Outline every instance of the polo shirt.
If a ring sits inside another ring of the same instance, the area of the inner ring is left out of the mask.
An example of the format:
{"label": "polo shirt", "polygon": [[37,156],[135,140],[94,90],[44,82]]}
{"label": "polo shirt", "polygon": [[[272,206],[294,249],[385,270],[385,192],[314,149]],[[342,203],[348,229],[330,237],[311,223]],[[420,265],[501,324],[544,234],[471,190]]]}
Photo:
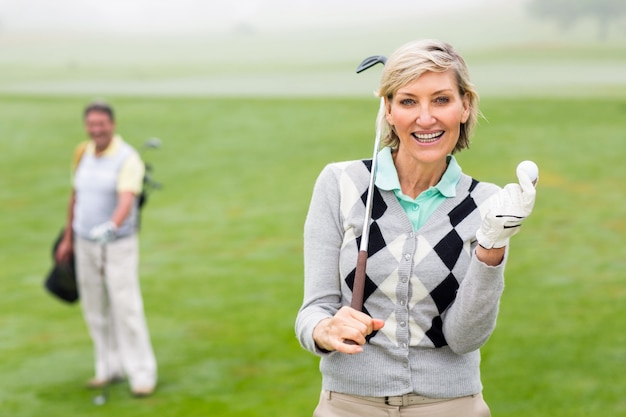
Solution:
{"label": "polo shirt", "polygon": [[414,199],[402,193],[396,169],[393,160],[390,147],[385,147],[378,152],[376,179],[374,184],[380,189],[393,192],[413,225],[414,230],[418,230],[439,206],[444,202],[446,198],[451,198],[456,196],[456,187],[461,177],[462,171],[455,158],[449,154],[447,158],[448,166],[441,179],[437,184],[422,192]]}
{"label": "polo shirt", "polygon": [[[118,176],[117,191],[122,192],[130,191],[137,195],[141,193],[143,184],[144,166],[138,154],[133,152],[124,162]],[[120,146],[123,140],[120,135],[115,135],[108,146],[102,154],[102,156],[114,154]],[[95,143],[90,140],[84,146],[84,153],[91,155],[95,155]],[[73,174],[79,162],[81,155],[75,159],[72,174]]]}

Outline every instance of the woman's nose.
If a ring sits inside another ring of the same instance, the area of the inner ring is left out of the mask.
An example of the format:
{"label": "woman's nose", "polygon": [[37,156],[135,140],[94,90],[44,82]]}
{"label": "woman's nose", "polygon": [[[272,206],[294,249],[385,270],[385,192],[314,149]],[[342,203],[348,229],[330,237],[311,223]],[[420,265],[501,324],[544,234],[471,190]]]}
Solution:
{"label": "woman's nose", "polygon": [[416,116],[416,124],[423,126],[427,126],[431,125],[437,121],[430,110],[429,106],[420,106],[418,109],[418,113]]}

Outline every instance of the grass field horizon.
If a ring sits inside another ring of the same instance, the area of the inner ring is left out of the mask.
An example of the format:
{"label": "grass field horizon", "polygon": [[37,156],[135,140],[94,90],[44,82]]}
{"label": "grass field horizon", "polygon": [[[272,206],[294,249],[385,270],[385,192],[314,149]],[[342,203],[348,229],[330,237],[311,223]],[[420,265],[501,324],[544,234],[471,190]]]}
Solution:
{"label": "grass field horizon", "polygon": [[[233,54],[224,54],[217,41],[182,42],[159,49],[159,42],[129,42],[125,50],[116,39],[100,50],[89,50],[90,40],[70,38],[68,43],[45,43],[38,39],[0,37],[0,241],[0,414],[15,417],[83,415],[96,416],[175,416],[292,417],[312,415],[320,390],[318,359],[299,347],[292,328],[302,295],[302,230],[313,184],[322,167],[329,162],[370,157],[378,101],[372,95],[380,70],[357,76],[353,69],[364,56],[387,52],[422,32],[400,29],[383,38],[379,30],[357,44],[358,35],[339,37],[323,51],[314,37],[255,41],[248,37],[228,45]],[[514,168],[520,160],[535,159],[540,169],[537,205],[521,233],[513,238],[497,331],[482,349],[484,395],[495,417],[626,416],[624,365],[626,294],[623,273],[626,263],[623,155],[626,151],[626,45],[618,38],[601,44],[575,30],[567,41],[538,42],[549,29],[539,25],[540,33],[517,43],[512,33],[501,43],[480,43],[490,32],[483,26],[474,40],[458,32],[448,38],[460,41],[481,96],[482,118],[470,148],[457,156],[464,171],[478,179],[503,185],[515,180]],[[137,148],[149,137],[160,137],[164,146],[144,153],[163,189],[154,192],[142,215],[140,270],[146,313],[159,366],[160,383],[154,396],[140,401],[131,397],[126,383],[113,386],[108,404],[95,408],[84,382],[92,376],[92,347],[78,305],[66,306],[46,293],[42,285],[51,263],[50,245],[65,220],[72,148],[86,138],[80,121],[83,106],[94,97],[106,98],[116,108],[119,133]],[[494,34],[510,23],[505,19],[494,23]]]}

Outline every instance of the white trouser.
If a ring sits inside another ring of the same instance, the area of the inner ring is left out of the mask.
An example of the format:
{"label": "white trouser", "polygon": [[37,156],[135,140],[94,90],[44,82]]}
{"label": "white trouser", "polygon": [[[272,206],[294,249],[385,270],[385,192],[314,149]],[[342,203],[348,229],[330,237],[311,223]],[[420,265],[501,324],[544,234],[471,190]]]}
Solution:
{"label": "white trouser", "polygon": [[137,234],[119,239],[104,245],[77,237],[75,243],[76,272],[83,315],[94,343],[95,367],[95,378],[100,379],[109,379],[115,376],[127,375],[131,388],[155,387],[157,376],[157,367],[146,323],[138,275],[139,244]]}

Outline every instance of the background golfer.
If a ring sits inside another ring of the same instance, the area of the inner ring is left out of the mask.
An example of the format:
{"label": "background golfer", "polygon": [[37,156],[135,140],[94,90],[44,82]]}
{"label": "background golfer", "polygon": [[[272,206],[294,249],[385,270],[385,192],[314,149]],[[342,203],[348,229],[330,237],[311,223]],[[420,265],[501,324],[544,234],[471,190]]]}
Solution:
{"label": "background golfer", "polygon": [[304,299],[296,321],[296,333],[304,348],[321,356],[322,394],[314,415],[326,417],[341,416],[490,416],[490,412],[482,396],[479,350],[494,330],[502,290],[509,238],[520,230],[521,221],[531,213],[536,195],[530,176],[518,169],[518,182],[502,188],[476,180],[464,173],[452,154],[466,148],[478,116],[478,96],[469,78],[465,62],[450,45],[432,39],[405,44],[390,56],[384,69],[378,94],[385,102],[379,117],[384,133],[378,160],[369,244],[363,312],[349,307],[365,209],[363,202],[370,176],[368,160],[328,164],[317,178],[305,224],[305,272]]}
{"label": "background golfer", "polygon": [[115,123],[113,109],[106,103],[96,102],[88,105],[83,113],[86,131],[91,140],[77,150],[75,156],[76,166],[65,234],[56,254],[57,260],[61,261],[74,250],[81,303],[85,320],[94,343],[95,357],[95,377],[87,383],[91,388],[99,388],[128,377],[132,393],[136,396],[152,395],[157,381],[157,367],[146,324],[138,276],[138,256],[139,252],[137,231],[138,213],[137,195],[141,192],[144,170],[144,165],[136,151],[119,136],[115,135]]}

